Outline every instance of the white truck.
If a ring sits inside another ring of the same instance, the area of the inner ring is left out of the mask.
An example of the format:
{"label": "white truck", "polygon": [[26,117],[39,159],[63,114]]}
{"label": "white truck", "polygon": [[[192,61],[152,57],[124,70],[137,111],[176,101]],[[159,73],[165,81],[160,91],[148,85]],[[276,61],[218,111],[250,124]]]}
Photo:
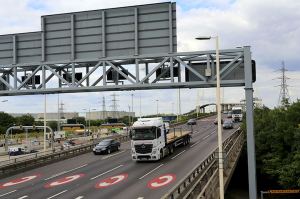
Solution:
{"label": "white truck", "polygon": [[183,131],[182,129],[174,128],[169,128],[167,123],[166,125],[161,117],[155,118],[141,118],[134,122],[130,135],[131,139],[131,147],[132,159],[136,161],[141,161],[148,160],[150,161],[155,160],[159,160],[169,154],[173,153],[175,148],[179,146],[183,146],[190,143],[191,135],[191,131]]}
{"label": "white truck", "polygon": [[235,106],[233,107],[232,108],[232,120],[236,122],[241,122],[243,118],[243,114],[242,107],[240,106]]}

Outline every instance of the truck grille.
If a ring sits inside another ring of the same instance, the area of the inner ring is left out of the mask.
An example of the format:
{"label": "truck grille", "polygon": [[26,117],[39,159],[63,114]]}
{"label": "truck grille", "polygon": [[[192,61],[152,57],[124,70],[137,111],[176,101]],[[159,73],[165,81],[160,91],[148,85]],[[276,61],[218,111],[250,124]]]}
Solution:
{"label": "truck grille", "polygon": [[152,151],[153,145],[151,144],[142,144],[140,145],[135,145],[135,149],[136,153],[144,154],[151,153]]}

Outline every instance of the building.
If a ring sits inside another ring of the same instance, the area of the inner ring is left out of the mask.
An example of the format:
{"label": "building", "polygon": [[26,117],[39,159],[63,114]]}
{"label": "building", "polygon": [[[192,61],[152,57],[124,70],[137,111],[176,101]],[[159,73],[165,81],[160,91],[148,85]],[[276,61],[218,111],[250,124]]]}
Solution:
{"label": "building", "polygon": [[[44,119],[44,113],[8,113],[14,117],[19,117],[23,115],[31,115],[35,120],[36,121],[43,121]],[[75,117],[79,117],[79,114],[75,112],[63,112],[65,113],[60,113],[60,119],[63,120],[71,119]],[[55,113],[46,113],[46,120],[49,121],[57,121],[58,119],[58,114],[57,112]]]}
{"label": "building", "polygon": [[135,117],[135,112],[118,111],[91,111],[86,113],[86,119],[93,120],[102,120],[108,118],[121,118],[126,116]]}

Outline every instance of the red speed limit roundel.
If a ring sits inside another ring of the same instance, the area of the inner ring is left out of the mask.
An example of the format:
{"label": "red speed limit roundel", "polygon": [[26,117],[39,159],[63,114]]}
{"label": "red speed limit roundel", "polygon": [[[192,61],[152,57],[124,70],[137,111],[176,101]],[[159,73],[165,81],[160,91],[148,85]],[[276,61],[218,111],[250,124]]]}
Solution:
{"label": "red speed limit roundel", "polygon": [[39,177],[41,176],[38,174],[34,175],[33,175],[20,178],[12,180],[8,182],[1,184],[0,185],[0,189],[7,187],[13,186],[19,184],[27,182]]}
{"label": "red speed limit roundel", "polygon": [[129,174],[121,174],[119,175],[110,177],[103,180],[102,180],[95,185],[95,188],[105,188],[116,184],[119,183],[124,180],[127,179],[128,175]]}
{"label": "red speed limit roundel", "polygon": [[84,174],[75,174],[77,175],[67,176],[65,177],[49,183],[44,186],[46,188],[50,188],[58,186],[72,182],[84,176]]}
{"label": "red speed limit roundel", "polygon": [[176,180],[176,175],[174,174],[165,174],[163,175],[162,175],[149,181],[147,186],[151,189],[154,189],[162,187],[167,185]]}

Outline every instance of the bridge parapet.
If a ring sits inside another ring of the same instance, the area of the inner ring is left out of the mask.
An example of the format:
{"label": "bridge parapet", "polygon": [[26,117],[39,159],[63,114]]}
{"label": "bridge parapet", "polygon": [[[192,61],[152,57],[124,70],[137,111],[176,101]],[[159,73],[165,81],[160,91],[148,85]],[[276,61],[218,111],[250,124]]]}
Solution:
{"label": "bridge parapet", "polygon": [[[218,148],[217,148],[210,154],[197,166],[187,175],[172,188],[167,194],[162,197],[164,199],[174,199],[178,198],[189,199],[199,198],[208,199],[212,199],[219,198],[219,191],[217,191],[219,187],[218,178]],[[224,164],[225,166],[224,171],[225,191],[229,183],[242,149],[244,142],[244,136],[243,132],[238,128],[232,135],[225,140],[223,144],[224,150],[224,155],[219,157],[224,158]]]}

